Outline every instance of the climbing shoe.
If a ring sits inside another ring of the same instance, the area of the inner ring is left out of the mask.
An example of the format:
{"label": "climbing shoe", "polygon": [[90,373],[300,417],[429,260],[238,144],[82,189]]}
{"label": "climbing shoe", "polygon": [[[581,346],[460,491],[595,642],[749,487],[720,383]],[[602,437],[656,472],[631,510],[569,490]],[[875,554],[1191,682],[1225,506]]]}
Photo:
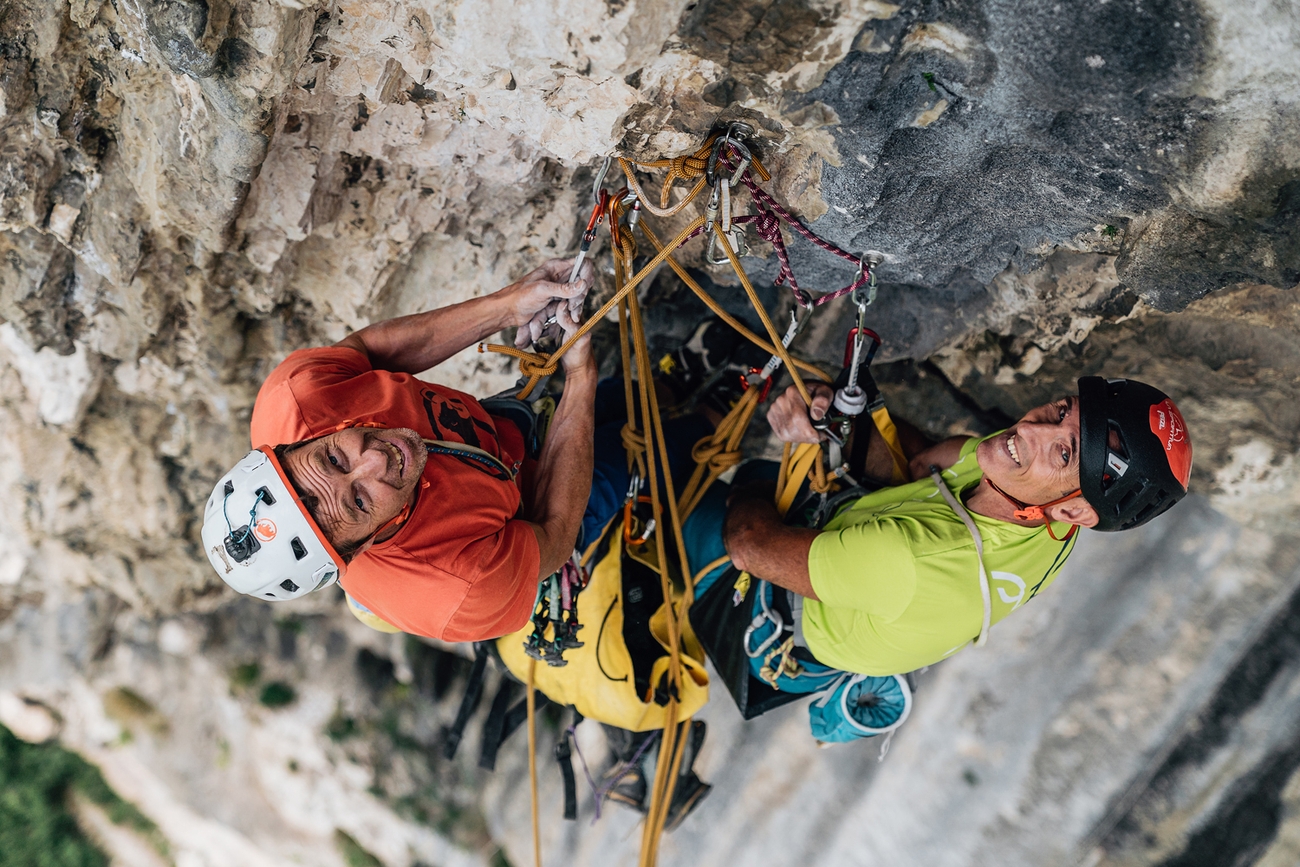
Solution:
{"label": "climbing shoe", "polygon": [[671,390],[675,407],[683,405],[723,373],[732,354],[741,340],[740,335],[716,317],[709,317],[696,328],[690,337],[674,351],[664,355],[659,359],[655,373],[656,379]]}
{"label": "climbing shoe", "polygon": [[664,831],[671,831],[678,827],[712,789],[711,785],[703,782],[692,770],[684,777],[679,778],[672,797],[665,820]]}
{"label": "climbing shoe", "polygon": [[612,767],[606,774],[602,786],[605,790],[607,799],[624,805],[642,813],[646,812],[647,781],[639,766],[628,767],[621,762]]}
{"label": "climbing shoe", "polygon": [[653,745],[647,745],[646,741],[658,737],[657,732],[638,733],[605,724],[601,724],[614,764],[605,772],[599,788],[606,792],[605,797],[643,813],[646,812],[647,781],[643,766],[647,753],[654,755]]}
{"label": "climbing shoe", "polygon": [[685,734],[686,741],[684,745],[680,769],[665,821],[665,830],[670,831],[677,827],[695,807],[711,790],[711,785],[702,782],[693,769],[693,765],[703,745],[707,732],[707,724],[701,720],[692,720],[689,729]]}

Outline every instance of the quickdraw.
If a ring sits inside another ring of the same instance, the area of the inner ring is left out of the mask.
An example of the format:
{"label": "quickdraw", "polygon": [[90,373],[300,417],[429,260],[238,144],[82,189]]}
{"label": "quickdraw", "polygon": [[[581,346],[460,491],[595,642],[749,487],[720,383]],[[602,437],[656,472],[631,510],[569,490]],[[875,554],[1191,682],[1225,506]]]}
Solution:
{"label": "quickdraw", "polygon": [[584,646],[577,638],[577,633],[584,627],[578,622],[577,601],[579,593],[589,579],[585,569],[579,565],[576,556],[540,583],[531,621],[533,629],[524,644],[525,653],[530,657],[556,667],[568,664],[563,655],[565,650]]}

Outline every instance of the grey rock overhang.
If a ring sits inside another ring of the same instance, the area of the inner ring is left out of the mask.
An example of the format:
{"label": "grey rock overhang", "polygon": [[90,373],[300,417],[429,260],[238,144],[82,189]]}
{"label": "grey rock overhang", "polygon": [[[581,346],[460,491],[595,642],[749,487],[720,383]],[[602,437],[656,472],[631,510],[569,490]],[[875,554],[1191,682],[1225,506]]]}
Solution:
{"label": "grey rock overhang", "polygon": [[[1224,140],[1253,131],[1234,129],[1234,106],[1200,95],[1200,82],[1217,61],[1210,38],[1216,23],[1191,0],[1160,0],[1150,3],[1046,4],[998,2],[904,4],[893,17],[872,22],[853,50],[810,94],[789,94],[792,109],[819,102],[833,110],[841,123],[831,128],[842,162],[822,168],[822,196],[831,207],[815,228],[849,250],[882,249],[890,256],[880,274],[899,291],[883,293],[879,316],[897,320],[911,356],[925,356],[951,336],[950,329],[915,324],[958,312],[969,321],[986,303],[977,289],[1008,267],[1029,272],[1057,247],[1119,254],[1119,281],[1157,309],[1175,310],[1215,289],[1246,280],[1288,288],[1300,280],[1300,255],[1294,169],[1274,164],[1245,180],[1231,210],[1181,194]],[[1296,92],[1279,91],[1277,135],[1300,126]],[[843,280],[834,263],[805,256],[810,283],[832,286]],[[907,312],[895,309],[888,298],[906,293]]]}

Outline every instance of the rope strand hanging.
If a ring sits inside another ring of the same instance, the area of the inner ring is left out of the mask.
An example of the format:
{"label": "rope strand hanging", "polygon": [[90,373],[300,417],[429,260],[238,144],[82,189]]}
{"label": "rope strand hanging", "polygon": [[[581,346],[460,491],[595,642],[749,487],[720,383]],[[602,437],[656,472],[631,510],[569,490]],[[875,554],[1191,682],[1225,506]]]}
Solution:
{"label": "rope strand hanging", "polygon": [[[692,452],[697,467],[678,497],[668,470],[669,460],[640,303],[635,291],[664,262],[718,318],[773,357],[767,377],[784,365],[806,405],[812,400],[800,370],[829,383],[832,378],[813,365],[794,358],[786,347],[796,330],[780,336],[744,270],[725,228],[750,223],[773,246],[782,266],[774,283],[790,285],[799,307],[812,308],[864,285],[870,278],[862,257],[855,257],[814,234],[755,183],[754,174],[766,183],[771,175],[747,149],[732,140],[730,129],[710,136],[696,152],[682,157],[639,164],[619,157],[628,188],[616,195],[599,197],[610,233],[616,292],[551,354],[535,353],[497,344],[480,344],[479,351],[498,352],[516,358],[525,383],[517,396],[526,400],[542,379],[554,373],[564,352],[616,309],[628,420],[621,433],[630,469],[648,484],[652,513],[660,522],[652,534],[665,607],[668,638],[667,706],[640,851],[640,867],[653,866],[683,760],[690,719],[678,720],[677,696],[681,688],[683,637],[689,630],[688,616],[696,579],[727,561],[724,557],[692,573],[681,526],[716,478],[741,460],[740,444],[767,388],[749,387],[711,435],[697,442]],[[710,296],[674,257],[673,252],[696,236],[711,233],[710,246],[721,245],[729,262],[764,329],[767,339],[751,331]],[[666,245],[635,212],[626,229],[620,223],[629,190],[650,213],[664,218],[678,214],[712,182],[729,186],[743,182],[759,214],[733,217],[728,212],[722,224],[704,216],[694,218]],[[781,221],[824,250],[859,266],[852,285],[814,298],[796,283],[780,229]],[[830,490],[819,445],[805,444],[794,450],[786,445],[777,492],[778,508],[810,477],[814,492]],[[535,755],[536,733],[530,669],[527,711],[533,798],[535,860],[540,867],[540,836],[537,820]],[[649,202],[636,176],[636,169],[667,169],[657,207]],[[663,517],[674,535],[683,587],[679,593],[671,581]],[[635,222],[655,250],[655,256],[633,274],[637,248],[630,229]],[[679,180],[696,181],[681,201],[670,206],[673,188]],[[718,165],[732,172],[732,179],[715,177]]]}

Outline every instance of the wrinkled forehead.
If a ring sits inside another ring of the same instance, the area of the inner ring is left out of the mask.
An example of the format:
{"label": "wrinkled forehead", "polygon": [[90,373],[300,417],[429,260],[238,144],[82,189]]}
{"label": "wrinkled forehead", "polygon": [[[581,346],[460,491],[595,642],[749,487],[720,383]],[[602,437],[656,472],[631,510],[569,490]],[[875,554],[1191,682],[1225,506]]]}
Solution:
{"label": "wrinkled forehead", "polygon": [[320,436],[277,447],[276,451],[281,460],[282,468],[300,497],[319,496],[324,492],[313,489],[312,480],[301,471],[305,462],[310,458],[311,454],[337,436],[338,432],[332,432]]}

